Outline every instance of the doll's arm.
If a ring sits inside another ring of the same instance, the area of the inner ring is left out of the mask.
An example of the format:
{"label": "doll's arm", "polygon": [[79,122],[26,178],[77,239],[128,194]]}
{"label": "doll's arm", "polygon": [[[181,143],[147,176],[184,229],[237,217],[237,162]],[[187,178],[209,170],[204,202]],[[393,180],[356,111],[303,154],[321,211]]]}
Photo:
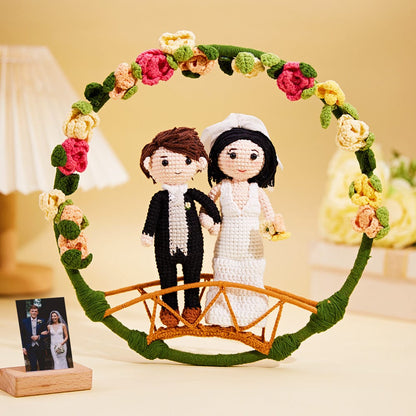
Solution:
{"label": "doll's arm", "polygon": [[201,204],[201,208],[199,218],[201,225],[205,228],[212,234],[216,235],[219,232],[221,219],[219,212],[215,204],[215,202],[218,198],[220,194],[220,188],[218,185],[212,188],[208,196],[199,191],[198,190],[199,200],[197,196],[194,198]]}
{"label": "doll's arm", "polygon": [[160,211],[161,203],[161,192],[154,195],[149,205],[146,219],[144,227],[142,232],[141,241],[144,246],[151,246],[153,243],[153,239],[155,232],[157,224]]}
{"label": "doll's arm", "polygon": [[263,189],[259,189],[259,199],[261,207],[265,220],[272,223],[276,231],[281,232],[285,232],[286,228],[284,222],[283,217],[280,213],[275,214],[275,213],[268,197]]}

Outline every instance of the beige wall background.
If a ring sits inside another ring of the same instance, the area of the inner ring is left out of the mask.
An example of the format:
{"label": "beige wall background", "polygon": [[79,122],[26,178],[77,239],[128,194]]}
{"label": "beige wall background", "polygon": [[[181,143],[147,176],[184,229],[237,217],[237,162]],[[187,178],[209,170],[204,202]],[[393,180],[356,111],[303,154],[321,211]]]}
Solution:
{"label": "beige wall background", "polygon": [[[304,61],[316,67],[319,81],[334,79],[341,85],[349,101],[359,110],[360,118],[368,123],[387,155],[393,148],[412,157],[416,157],[416,143],[413,130],[414,70],[416,63],[415,3],[410,0],[385,1],[299,1],[295,2],[238,0],[220,1],[187,0],[147,2],[135,0],[100,1],[2,0],[0,4],[0,39],[3,44],[47,45],[81,98],[86,84],[93,81],[101,82],[121,62],[132,62],[140,52],[157,47],[161,33],[187,29],[196,33],[198,43],[216,43],[238,45],[275,53],[287,61]],[[142,247],[139,238],[150,197],[159,189],[138,170],[138,159],[142,148],[157,132],[176,126],[196,127],[200,133],[205,126],[223,119],[232,111],[256,115],[264,121],[273,139],[285,169],[278,173],[276,189],[270,195],[274,208],[283,214],[293,238],[284,242],[266,244],[266,283],[307,296],[309,279],[308,256],[311,243],[318,238],[317,215],[325,187],[326,167],[334,151],[335,121],[327,131],[320,127],[319,117],[321,105],[318,99],[290,103],[266,74],[250,80],[236,74],[229,78],[217,68],[210,74],[197,80],[187,79],[177,72],[170,81],[153,87],[140,85],[138,94],[126,102],[108,102],[100,112],[102,131],[130,174],[131,180],[123,186],[103,191],[79,192],[72,199],[83,209],[91,224],[88,230],[89,246],[96,259],[83,275],[93,288],[105,290],[153,279],[157,276],[152,249]],[[50,264],[56,269],[54,293],[72,299],[74,295],[57,255],[52,230],[37,207],[37,194],[19,197],[19,259]],[[206,234],[204,270],[209,272],[214,238]],[[205,172],[194,179],[194,186],[209,192]],[[57,145],[65,138],[57,135]]]}

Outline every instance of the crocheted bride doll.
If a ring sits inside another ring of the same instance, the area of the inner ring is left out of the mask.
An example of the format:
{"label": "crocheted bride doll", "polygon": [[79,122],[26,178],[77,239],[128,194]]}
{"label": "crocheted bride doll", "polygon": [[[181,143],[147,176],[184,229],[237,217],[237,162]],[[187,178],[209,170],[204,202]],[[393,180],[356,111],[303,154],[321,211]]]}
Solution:
{"label": "crocheted bride doll", "polygon": [[[265,268],[262,238],[260,231],[259,217],[262,213],[265,220],[273,224],[276,231],[285,232],[284,220],[280,214],[275,214],[268,197],[262,188],[274,185],[274,179],[279,160],[266,128],[261,120],[253,116],[233,113],[224,120],[205,129],[200,137],[210,157],[210,164],[208,170],[208,180],[212,187],[212,181],[216,183],[209,195],[213,201],[219,200],[222,214],[222,223],[215,247],[213,262],[214,281],[226,281],[250,285],[264,289],[263,276]],[[260,318],[268,309],[268,300],[266,295],[237,288],[227,288],[226,292],[239,326],[249,325]],[[206,315],[206,322],[226,327],[234,325],[227,303],[223,295],[220,295]],[[212,219],[202,212],[200,218],[202,225],[208,228],[212,227]],[[206,305],[210,303],[217,293],[218,287],[210,287],[207,296]],[[255,326],[264,327],[267,319],[261,319]]]}

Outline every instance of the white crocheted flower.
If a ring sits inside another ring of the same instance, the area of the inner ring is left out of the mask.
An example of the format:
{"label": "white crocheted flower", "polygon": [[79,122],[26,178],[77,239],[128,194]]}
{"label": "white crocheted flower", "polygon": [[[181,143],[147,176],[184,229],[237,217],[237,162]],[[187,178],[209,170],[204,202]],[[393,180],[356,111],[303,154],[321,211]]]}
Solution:
{"label": "white crocheted flower", "polygon": [[57,215],[59,206],[66,200],[65,194],[59,190],[55,189],[47,193],[46,192],[39,194],[39,208],[44,212],[46,220],[53,220],[56,215]]}
{"label": "white crocheted flower", "polygon": [[195,46],[195,35],[190,31],[185,30],[181,30],[173,34],[168,32],[161,35],[159,39],[160,50],[164,52],[172,55],[178,48],[184,46],[189,46],[192,50]]}
{"label": "white crocheted flower", "polygon": [[369,126],[364,122],[359,120],[355,120],[351,115],[345,114],[339,118],[338,123],[338,129],[336,137],[336,141],[338,146],[344,150],[352,151],[354,152],[359,150],[366,146],[366,140],[369,135]]}
{"label": "white crocheted flower", "polygon": [[276,231],[272,223],[266,221],[260,224],[260,231],[264,238],[271,240],[274,234],[275,236],[276,232]]}

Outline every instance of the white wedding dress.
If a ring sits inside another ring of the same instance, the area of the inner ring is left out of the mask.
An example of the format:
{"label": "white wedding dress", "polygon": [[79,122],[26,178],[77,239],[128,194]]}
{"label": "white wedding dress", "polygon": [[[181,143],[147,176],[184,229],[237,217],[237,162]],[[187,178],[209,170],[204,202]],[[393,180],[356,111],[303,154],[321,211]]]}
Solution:
{"label": "white wedding dress", "polygon": [[56,326],[51,324],[50,327],[50,348],[54,363],[54,369],[64,369],[68,368],[66,357],[67,353],[67,347],[66,342],[63,346],[64,350],[65,351],[59,354],[55,352],[55,346],[59,345],[64,341],[63,324],[59,322]]}
{"label": "white wedding dress", "polygon": [[[223,281],[239,283],[264,288],[263,279],[265,264],[262,239],[259,229],[259,218],[261,211],[259,199],[259,189],[257,183],[250,183],[249,188],[249,195],[247,203],[240,209],[233,199],[231,182],[225,179],[221,184],[220,204],[222,215],[221,229],[216,244],[214,253],[213,266],[214,281]],[[227,288],[226,292],[235,315],[239,326],[245,326],[255,321],[268,310],[268,299],[265,295],[237,288]],[[221,294],[206,315],[206,323],[224,326],[234,326],[225,297]],[[207,295],[206,306],[210,303],[218,291],[217,287],[210,287]],[[256,326],[265,327],[267,319],[263,318]]]}

